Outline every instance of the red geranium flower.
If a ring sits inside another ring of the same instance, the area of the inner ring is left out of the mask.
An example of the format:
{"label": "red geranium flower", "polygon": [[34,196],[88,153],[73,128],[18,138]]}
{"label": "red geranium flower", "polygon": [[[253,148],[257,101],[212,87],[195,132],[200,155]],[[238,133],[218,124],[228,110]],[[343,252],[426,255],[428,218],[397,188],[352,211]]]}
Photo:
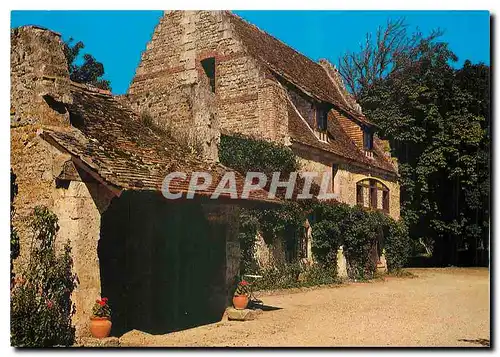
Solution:
{"label": "red geranium flower", "polygon": [[240,282],[240,285],[245,286],[249,284],[247,281],[243,280]]}
{"label": "red geranium flower", "polygon": [[53,304],[53,302],[49,300],[47,302],[47,306],[48,308],[52,308]]}
{"label": "red geranium flower", "polygon": [[103,299],[102,297],[102,302],[103,300],[106,304],[108,302],[108,298],[104,297]]}
{"label": "red geranium flower", "polygon": [[104,306],[106,303],[105,302],[101,300],[100,302],[99,300],[99,305],[102,306]]}

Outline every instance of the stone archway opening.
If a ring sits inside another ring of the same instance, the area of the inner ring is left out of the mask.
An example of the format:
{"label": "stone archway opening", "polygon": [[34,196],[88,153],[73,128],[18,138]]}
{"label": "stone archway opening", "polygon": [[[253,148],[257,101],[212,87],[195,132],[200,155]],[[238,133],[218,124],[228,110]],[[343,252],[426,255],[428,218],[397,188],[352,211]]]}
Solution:
{"label": "stone archway opening", "polygon": [[136,329],[153,334],[163,334],[169,332],[220,321],[226,306],[226,228],[223,224],[211,222],[207,217],[201,204],[194,202],[168,202],[157,192],[126,191],[118,198],[114,199],[102,216],[98,253],[100,265],[101,295],[108,298],[112,311],[112,336],[119,336],[128,331]]}

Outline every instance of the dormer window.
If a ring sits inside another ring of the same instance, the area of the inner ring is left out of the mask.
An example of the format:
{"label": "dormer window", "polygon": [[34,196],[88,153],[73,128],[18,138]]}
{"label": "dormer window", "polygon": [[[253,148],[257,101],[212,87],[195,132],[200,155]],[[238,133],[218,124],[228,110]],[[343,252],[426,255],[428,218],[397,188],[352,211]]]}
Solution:
{"label": "dormer window", "polygon": [[215,59],[214,57],[211,57],[204,59],[200,62],[206,75],[209,80],[212,92],[215,93]]}
{"label": "dormer window", "polygon": [[328,110],[322,106],[318,106],[316,112],[316,119],[317,129],[320,131],[326,132],[327,130],[327,120]]}
{"label": "dormer window", "polygon": [[373,148],[373,133],[365,129],[363,131],[363,147],[365,151],[371,151]]}
{"label": "dormer window", "polygon": [[316,126],[315,131],[316,135],[320,141],[327,142],[328,142],[328,125],[327,120],[329,108],[326,106],[321,104],[317,104],[315,108],[315,112]]}

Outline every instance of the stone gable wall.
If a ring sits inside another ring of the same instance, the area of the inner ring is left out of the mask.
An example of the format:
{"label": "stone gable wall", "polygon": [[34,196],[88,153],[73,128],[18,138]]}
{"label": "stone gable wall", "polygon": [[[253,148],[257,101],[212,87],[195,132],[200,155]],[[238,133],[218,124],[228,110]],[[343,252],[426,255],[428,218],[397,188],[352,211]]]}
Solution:
{"label": "stone gable wall", "polygon": [[[174,11],[167,12],[158,25],[151,41],[148,45],[129,90],[130,99],[137,109],[146,108],[159,121],[177,121],[180,127],[190,117],[189,106],[185,106],[186,100],[181,100],[178,95],[172,93],[179,87],[208,80],[201,65],[201,60],[211,57],[215,58],[216,74],[214,99],[216,124],[223,131],[236,132],[281,141],[285,139],[287,131],[286,109],[283,90],[281,86],[269,78],[252,57],[247,54],[244,47],[234,33],[230,21],[222,11]],[[193,123],[194,127],[201,128],[201,123]],[[169,98],[167,102],[163,98]]]}

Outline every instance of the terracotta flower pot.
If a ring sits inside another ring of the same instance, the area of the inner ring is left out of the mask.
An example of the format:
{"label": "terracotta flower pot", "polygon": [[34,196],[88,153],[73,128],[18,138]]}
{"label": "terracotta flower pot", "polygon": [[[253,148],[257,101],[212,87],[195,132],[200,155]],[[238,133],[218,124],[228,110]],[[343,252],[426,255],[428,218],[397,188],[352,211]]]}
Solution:
{"label": "terracotta flower pot", "polygon": [[241,310],[246,308],[248,304],[249,300],[248,296],[244,295],[235,295],[237,296],[233,296],[233,304],[235,308],[236,309]]}
{"label": "terracotta flower pot", "polygon": [[109,318],[105,317],[91,317],[90,320],[90,330],[93,337],[98,338],[104,338],[109,336],[111,330],[112,324],[112,323]]}

